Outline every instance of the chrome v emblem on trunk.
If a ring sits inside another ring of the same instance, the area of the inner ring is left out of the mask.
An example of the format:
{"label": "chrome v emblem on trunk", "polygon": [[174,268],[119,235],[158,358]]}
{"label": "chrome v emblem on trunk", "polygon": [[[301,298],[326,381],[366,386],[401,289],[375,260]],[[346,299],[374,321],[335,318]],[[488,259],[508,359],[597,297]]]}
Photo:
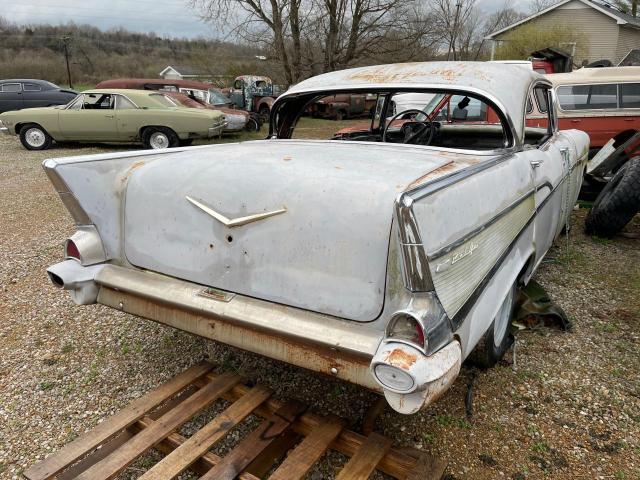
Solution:
{"label": "chrome v emblem on trunk", "polygon": [[260,213],[252,215],[231,219],[224,216],[205,204],[187,195],[185,199],[214,218],[227,227],[231,228],[236,227],[284,213],[288,210],[285,208],[269,212]]}

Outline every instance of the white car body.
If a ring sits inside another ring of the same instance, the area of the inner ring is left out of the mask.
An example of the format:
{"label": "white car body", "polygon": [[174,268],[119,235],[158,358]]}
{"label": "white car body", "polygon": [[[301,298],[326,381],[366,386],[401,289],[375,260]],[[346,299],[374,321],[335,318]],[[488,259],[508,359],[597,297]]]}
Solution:
{"label": "white car body", "polygon": [[[100,303],[218,341],[348,381],[382,393],[395,410],[410,414],[432,403],[454,382],[463,361],[487,331],[516,282],[527,282],[568,220],[581,184],[589,143],[584,132],[558,131],[553,125],[536,146],[528,144],[524,125],[526,100],[535,87],[551,94],[549,81],[527,69],[472,61],[374,66],[329,73],[299,83],[275,101],[269,140],[191,148],[187,151],[116,153],[45,161],[44,168],[79,227],[71,240],[80,255],[67,254],[67,259],[48,270],[53,283],[70,291],[77,304]],[[386,143],[286,139],[286,112],[297,102],[338,91],[447,89],[486,98],[503,117],[504,148],[480,150]],[[425,335],[420,346],[391,337],[389,324],[400,315],[416,320]],[[390,386],[379,379],[376,368],[400,373],[407,383]]]}

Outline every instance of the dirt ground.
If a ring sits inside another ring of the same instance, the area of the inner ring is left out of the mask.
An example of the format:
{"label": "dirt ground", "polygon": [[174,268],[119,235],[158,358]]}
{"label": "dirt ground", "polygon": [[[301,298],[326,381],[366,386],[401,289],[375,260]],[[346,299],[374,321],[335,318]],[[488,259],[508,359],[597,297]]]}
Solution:
{"label": "dirt ground", "polygon": [[[519,332],[515,350],[496,368],[482,373],[465,366],[451,390],[432,407],[411,417],[388,411],[378,421],[376,428],[399,444],[420,448],[449,460],[448,479],[640,479],[640,240],[630,238],[598,239],[583,235],[585,209],[575,211],[569,245],[563,240],[552,251],[535,277],[572,319],[575,328],[569,333],[543,326]],[[14,136],[0,138],[0,478],[19,478],[24,469],[93,426],[125,404],[207,355],[223,369],[233,369],[274,389],[278,396],[302,399],[320,413],[335,413],[346,418],[350,427],[358,429],[364,412],[376,397],[360,388],[223,346],[101,306],[75,307],[68,296],[49,284],[44,268],[62,259],[63,242],[73,231],[73,224],[39,165],[44,158],[131,148],[95,146],[55,148],[46,152],[26,152]],[[331,478],[339,460],[328,457],[310,478]],[[471,383],[473,397],[472,416],[465,413],[465,398]],[[626,231],[640,235],[638,216]],[[124,476],[139,474],[134,464]]]}

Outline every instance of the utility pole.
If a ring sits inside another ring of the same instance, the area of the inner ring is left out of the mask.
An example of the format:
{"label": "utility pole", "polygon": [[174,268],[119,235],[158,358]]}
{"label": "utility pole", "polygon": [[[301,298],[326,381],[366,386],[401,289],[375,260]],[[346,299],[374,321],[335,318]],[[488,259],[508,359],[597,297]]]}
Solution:
{"label": "utility pole", "polygon": [[71,39],[71,35],[66,35],[61,38],[61,40],[63,44],[64,53],[66,64],[66,66],[68,77],[69,88],[73,89],[70,70],[68,45]]}
{"label": "utility pole", "polygon": [[[456,45],[455,45],[457,38],[457,34],[459,15],[460,9],[462,5],[461,0],[458,0],[455,5],[456,7],[456,11],[454,19],[453,31],[451,41],[449,48],[450,51],[453,50],[453,60],[456,61]],[[446,59],[449,60],[449,54]]]}

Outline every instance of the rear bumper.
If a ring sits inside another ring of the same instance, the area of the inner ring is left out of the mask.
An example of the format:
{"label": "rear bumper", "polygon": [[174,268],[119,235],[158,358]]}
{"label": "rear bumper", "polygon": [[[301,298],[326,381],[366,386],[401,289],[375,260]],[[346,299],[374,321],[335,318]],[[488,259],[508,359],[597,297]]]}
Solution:
{"label": "rear bumper", "polygon": [[[82,287],[87,289],[87,275],[79,270],[89,270],[96,293],[93,300],[116,309],[155,321],[210,339],[317,372],[327,374],[384,394],[393,408],[402,413],[412,413],[428,405],[444,393],[459,373],[461,359],[459,343],[455,341],[429,357],[412,351],[404,352],[415,357],[415,361],[406,370],[416,378],[419,388],[406,395],[387,391],[375,379],[371,369],[372,361],[379,362],[381,357],[389,358],[386,352],[389,348],[402,349],[410,348],[382,342],[383,332],[362,324],[287,306],[212,289],[156,273],[106,264],[82,267],[72,259],[48,268],[50,273],[58,272],[60,277],[55,284],[72,292],[79,285],[77,277],[82,277]],[[84,303],[92,303],[88,297],[83,296]],[[63,278],[64,272],[69,272],[69,278]]]}

